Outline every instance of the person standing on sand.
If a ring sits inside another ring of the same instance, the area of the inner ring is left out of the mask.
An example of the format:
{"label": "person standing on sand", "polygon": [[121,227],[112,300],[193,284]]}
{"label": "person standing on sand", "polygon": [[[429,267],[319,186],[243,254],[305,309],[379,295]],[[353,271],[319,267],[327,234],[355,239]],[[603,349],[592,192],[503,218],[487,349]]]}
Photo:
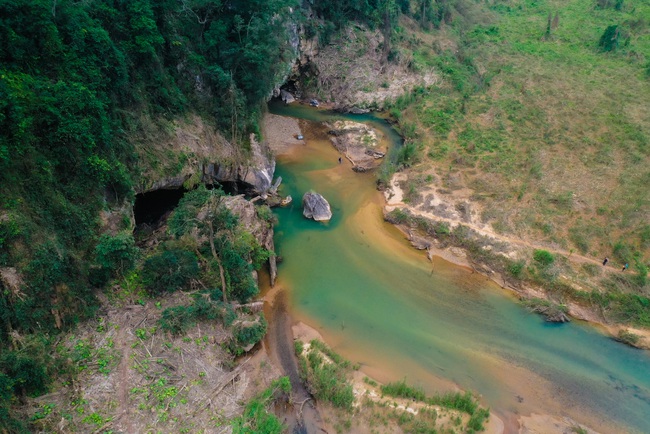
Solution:
{"label": "person standing on sand", "polygon": [[339,164],[343,163],[342,162],[342,157],[339,157],[338,160]]}
{"label": "person standing on sand", "polygon": [[608,262],[609,260],[606,256],[603,261],[603,266],[605,266]]}
{"label": "person standing on sand", "polygon": [[626,262],[622,269],[623,272],[627,270],[629,266],[628,262],[627,264]]}

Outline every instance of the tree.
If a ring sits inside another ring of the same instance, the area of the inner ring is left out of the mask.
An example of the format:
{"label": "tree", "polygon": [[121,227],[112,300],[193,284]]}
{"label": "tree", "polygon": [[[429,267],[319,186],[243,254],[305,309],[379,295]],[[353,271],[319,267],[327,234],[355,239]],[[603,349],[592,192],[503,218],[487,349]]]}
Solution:
{"label": "tree", "polygon": [[233,297],[243,302],[247,301],[258,292],[257,286],[252,276],[254,259],[259,255],[260,246],[254,238],[238,225],[238,219],[224,204],[224,192],[218,189],[208,190],[203,186],[195,190],[187,193],[172,216],[169,221],[170,232],[178,238],[191,233],[193,238],[205,241],[196,248],[197,254],[207,262],[208,271],[213,270],[218,274],[221,294],[224,303],[228,302],[229,297]]}

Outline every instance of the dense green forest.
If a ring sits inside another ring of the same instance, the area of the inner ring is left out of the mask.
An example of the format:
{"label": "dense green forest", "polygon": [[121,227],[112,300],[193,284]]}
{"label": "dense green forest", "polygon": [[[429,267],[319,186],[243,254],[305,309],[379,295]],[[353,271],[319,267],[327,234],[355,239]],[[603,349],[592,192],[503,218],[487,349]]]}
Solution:
{"label": "dense green forest", "polygon": [[[290,44],[288,19],[298,2],[290,0],[225,1],[195,0],[94,0],[85,2],[32,0],[3,0],[0,4],[0,266],[3,272],[0,314],[0,426],[15,432],[26,427],[8,416],[8,406],[45,391],[54,373],[63,368],[50,360],[49,347],[57,330],[63,330],[92,315],[99,305],[94,293],[117,273],[124,274],[135,266],[139,251],[135,248],[128,217],[123,224],[124,233],[100,235],[99,212],[132,202],[139,171],[129,134],[138,130],[142,112],[154,119],[166,119],[194,111],[213,118],[229,140],[239,144],[247,132],[256,132],[262,105],[286,72],[295,50]],[[171,253],[145,262],[181,260]]]}
{"label": "dense green forest", "polygon": [[[297,54],[298,28],[308,37],[319,35],[323,46],[350,22],[358,22],[357,30],[382,32],[382,61],[404,62],[413,74],[434,68],[445,80],[436,92],[421,87],[386,104],[406,139],[399,167],[439,167],[497,176],[510,181],[493,188],[480,179],[472,184],[478,197],[503,202],[503,210],[531,197],[535,213],[497,222],[507,232],[510,225],[541,233],[551,241],[569,239],[581,253],[608,254],[612,249],[620,261],[631,263],[646,284],[643,254],[649,247],[650,232],[642,213],[647,204],[647,123],[627,93],[644,95],[649,74],[647,20],[638,15],[648,4],[608,0],[570,2],[439,0],[93,0],[0,0],[0,432],[27,431],[30,427],[11,412],[30,397],[48,392],[54,378],[70,368],[53,349],[60,333],[93,316],[100,307],[97,296],[119,278],[150,296],[188,286],[191,279],[222,283],[192,305],[165,310],[160,327],[176,334],[201,317],[233,322],[227,301],[247,302],[257,291],[250,272],[269,254],[237,226],[236,218],[222,207],[222,193],[199,189],[185,198],[170,221],[170,232],[156,252],[143,252],[135,244],[131,219],[125,214],[118,232],[104,231],[99,213],[131,207],[141,173],[134,140],[145,119],[161,123],[193,113],[212,119],[224,137],[246,151],[248,133],[257,133],[265,102],[286,77]],[[611,166],[622,173],[619,190],[609,190],[607,207],[594,207],[589,223],[571,207],[572,190],[545,191],[554,165],[540,158],[539,146],[567,142],[564,155],[583,158],[595,153],[589,167]],[[250,330],[238,330],[232,350],[259,339],[266,326],[262,321]],[[186,235],[191,230],[210,234],[216,245],[192,242]],[[583,100],[582,95],[598,95],[584,82],[617,95]],[[415,192],[427,179],[424,173],[411,177],[409,191]],[[213,209],[212,219],[198,221],[193,218],[205,207]],[[625,120],[616,112],[618,106],[633,106]],[[618,229],[612,235],[600,229],[613,221]],[[616,167],[611,156],[620,154],[628,158]],[[482,124],[494,111],[496,127]],[[505,184],[509,194],[492,197]],[[551,126],[553,116],[563,121],[561,126]],[[178,273],[163,273],[173,264]],[[259,215],[273,220],[266,208]],[[396,168],[386,167],[386,180]],[[572,226],[568,239],[562,228]],[[647,322],[646,303],[641,309]]]}

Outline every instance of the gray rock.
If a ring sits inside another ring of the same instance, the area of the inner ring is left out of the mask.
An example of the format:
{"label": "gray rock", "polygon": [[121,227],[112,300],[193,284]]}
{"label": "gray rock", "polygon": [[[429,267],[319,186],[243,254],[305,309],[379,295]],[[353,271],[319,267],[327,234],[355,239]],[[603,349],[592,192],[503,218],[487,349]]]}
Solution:
{"label": "gray rock", "polygon": [[369,113],[370,111],[369,109],[365,109],[356,107],[352,107],[354,108],[349,109],[349,113],[356,114],[362,114]]}
{"label": "gray rock", "polygon": [[330,206],[326,199],[321,195],[314,192],[308,192],[304,194],[302,201],[303,203],[303,215],[307,218],[312,218],[317,221],[330,221],[332,214]]}
{"label": "gray rock", "polygon": [[289,104],[295,102],[295,98],[294,97],[291,93],[287,91],[282,89],[280,92],[281,98],[285,103],[285,104]]}
{"label": "gray rock", "polygon": [[204,183],[231,181],[247,183],[258,194],[265,194],[272,186],[272,180],[275,169],[275,161],[270,152],[264,145],[258,142],[252,133],[250,138],[251,156],[249,160],[243,164],[225,163],[227,164],[216,164],[210,163],[203,169],[203,179]]}

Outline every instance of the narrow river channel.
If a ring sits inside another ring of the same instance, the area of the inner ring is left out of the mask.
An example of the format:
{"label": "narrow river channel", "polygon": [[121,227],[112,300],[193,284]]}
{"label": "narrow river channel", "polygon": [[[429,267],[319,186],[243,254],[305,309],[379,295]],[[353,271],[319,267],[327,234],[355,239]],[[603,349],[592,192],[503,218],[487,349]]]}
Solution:
{"label": "narrow river channel", "polygon": [[[290,315],[317,329],[334,349],[350,360],[361,363],[363,371],[383,382],[405,379],[410,383],[421,386],[430,393],[458,388],[473,390],[493,412],[506,421],[531,413],[568,416],[601,432],[650,432],[650,357],[647,352],[636,350],[615,342],[588,325],[576,321],[560,325],[549,324],[520,306],[512,295],[481,276],[436,258],[430,263],[425,255],[412,249],[397,230],[382,219],[383,196],[375,189],[375,173],[355,174],[346,162],[338,164],[338,154],[329,143],[325,130],[316,121],[326,120],[335,115],[305,107],[270,105],[273,113],[313,121],[302,123],[307,144],[277,158],[277,172],[283,179],[281,193],[295,198],[291,207],[277,209],[276,248],[284,260],[279,267],[278,285],[287,290]],[[333,219],[327,224],[318,223],[302,217],[301,198],[305,192],[312,189],[322,194],[332,205]],[[381,130],[393,146],[399,146],[399,137],[384,121],[365,115],[352,119],[370,123]]]}

